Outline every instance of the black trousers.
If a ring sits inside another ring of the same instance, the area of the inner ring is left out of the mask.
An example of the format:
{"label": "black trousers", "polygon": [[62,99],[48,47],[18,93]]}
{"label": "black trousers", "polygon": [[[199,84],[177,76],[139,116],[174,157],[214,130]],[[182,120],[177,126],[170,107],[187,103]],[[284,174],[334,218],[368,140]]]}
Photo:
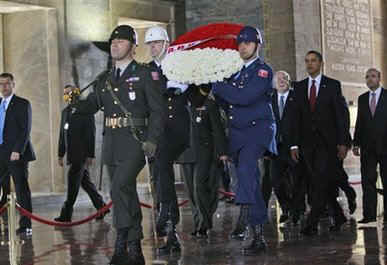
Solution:
{"label": "black trousers", "polygon": [[336,198],[337,188],[337,170],[338,166],[337,161],[337,152],[336,147],[329,148],[321,138],[317,137],[315,146],[309,147],[302,150],[307,173],[309,178],[311,190],[311,211],[308,217],[308,224],[314,226],[318,224],[320,216],[325,210],[327,205],[333,210],[333,218],[337,221],[345,218],[343,211]]}
{"label": "black trousers", "polygon": [[116,229],[129,228],[128,241],[141,240],[143,237],[142,224],[142,214],[136,186],[136,181],[138,175],[145,165],[145,157],[140,143],[132,137],[124,140],[131,141],[131,148],[128,152],[126,157],[116,161],[116,163],[107,165],[111,183],[111,196],[113,203],[113,224]]}
{"label": "black trousers", "polygon": [[160,141],[155,159],[153,168],[155,177],[156,188],[158,196],[158,201],[162,204],[166,204],[170,205],[170,218],[173,224],[177,224],[180,218],[179,213],[178,204],[175,186],[175,176],[173,166],[174,162],[184,151],[188,146],[188,135],[183,135],[179,138],[174,139],[165,136],[162,141]]}
{"label": "black trousers", "polygon": [[348,199],[353,200],[356,198],[356,193],[354,189],[349,183],[349,178],[345,170],[344,171],[343,161],[339,160],[338,163],[339,167],[338,168],[338,172],[337,185],[345,194]]}
{"label": "black trousers", "polygon": [[72,208],[76,201],[81,186],[83,188],[90,198],[95,208],[98,209],[103,207],[104,203],[102,196],[98,192],[93,182],[91,181],[89,173],[85,166],[85,162],[81,162],[77,163],[73,162],[70,167],[68,174],[68,181],[67,198],[65,202],[65,208]]}
{"label": "black trousers", "polygon": [[386,188],[387,168],[387,155],[377,155],[376,152],[368,150],[361,150],[361,175],[363,195],[363,216],[366,218],[377,218],[377,193],[376,189],[377,173],[377,166],[379,163],[380,171],[380,175],[383,187],[384,194],[383,195],[384,208],[385,218],[387,217],[387,203],[386,198],[387,192]]}
{"label": "black trousers", "polygon": [[290,166],[288,160],[284,159],[281,157],[277,157],[271,160],[271,165],[270,172],[272,185],[282,211],[289,211],[291,206],[291,184]]}
{"label": "black trousers", "polygon": [[191,204],[192,212],[195,226],[195,230],[206,230],[211,229],[213,224],[212,219],[218,204],[218,195],[217,191],[219,186],[220,169],[213,159],[213,151],[203,146],[198,146],[198,157],[196,163],[188,163],[182,164],[184,178],[186,185],[187,191]]}
{"label": "black trousers", "polygon": [[[28,181],[28,162],[22,160],[9,162],[9,158],[2,156],[0,160],[0,179],[1,177],[0,185],[4,185],[9,179],[9,176],[12,176],[12,179],[15,185],[16,195],[17,202],[21,205],[20,206],[30,212],[32,212],[31,193]],[[31,228],[31,220],[25,216],[21,216],[19,223],[19,226],[25,228]]]}
{"label": "black trousers", "polygon": [[5,178],[1,187],[2,191],[2,196],[0,200],[0,208],[5,205],[7,201],[7,197],[10,193],[10,178],[9,174],[4,175],[6,176],[1,176],[0,178],[2,179],[3,177]]}

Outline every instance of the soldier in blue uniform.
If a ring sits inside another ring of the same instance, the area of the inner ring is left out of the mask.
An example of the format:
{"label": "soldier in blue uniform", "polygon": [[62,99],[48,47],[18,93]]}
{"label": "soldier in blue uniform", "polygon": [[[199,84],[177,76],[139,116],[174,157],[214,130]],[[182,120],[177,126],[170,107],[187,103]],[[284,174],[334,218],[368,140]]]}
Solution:
{"label": "soldier in blue uniform", "polygon": [[217,100],[227,113],[228,117],[230,152],[236,165],[238,181],[236,193],[236,203],[241,205],[241,215],[244,222],[252,227],[253,235],[253,241],[248,247],[242,248],[245,254],[256,254],[267,248],[263,235],[263,225],[267,220],[267,211],[260,187],[260,174],[258,166],[258,160],[268,153],[276,154],[276,146],[275,142],[276,126],[271,103],[273,70],[259,58],[258,53],[263,42],[259,30],[250,26],[246,26],[240,32],[237,39],[239,53],[245,64],[242,70],[227,80],[213,84],[213,92]]}

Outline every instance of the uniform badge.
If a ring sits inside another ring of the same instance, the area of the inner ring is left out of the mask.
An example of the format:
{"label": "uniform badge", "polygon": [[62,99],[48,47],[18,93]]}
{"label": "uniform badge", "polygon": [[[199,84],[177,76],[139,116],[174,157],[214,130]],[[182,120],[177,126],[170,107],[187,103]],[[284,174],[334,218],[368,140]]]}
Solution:
{"label": "uniform badge", "polygon": [[127,94],[129,94],[129,98],[132,102],[133,101],[136,99],[136,93],[133,91],[131,91]]}
{"label": "uniform badge", "polygon": [[262,69],[258,71],[258,76],[263,78],[267,78],[268,76],[268,72],[269,71],[265,70]]}
{"label": "uniform badge", "polygon": [[67,130],[69,129],[69,123],[65,123],[64,125],[64,129]]}
{"label": "uniform badge", "polygon": [[201,117],[197,116],[199,117],[196,117],[196,122],[199,123],[202,121]]}
{"label": "uniform badge", "polygon": [[152,78],[154,81],[158,81],[159,79],[159,73],[157,71],[153,71],[152,73],[151,71]]}

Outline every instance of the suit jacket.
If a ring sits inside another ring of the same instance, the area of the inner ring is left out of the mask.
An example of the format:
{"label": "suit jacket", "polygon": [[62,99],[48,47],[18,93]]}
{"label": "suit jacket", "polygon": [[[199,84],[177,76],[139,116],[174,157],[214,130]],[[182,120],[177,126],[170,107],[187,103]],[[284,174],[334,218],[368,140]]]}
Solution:
{"label": "suit jacket", "polygon": [[70,104],[62,111],[62,115],[61,119],[58,149],[58,156],[63,157],[67,152],[67,163],[84,162],[87,157],[95,158],[95,124],[94,115],[90,114],[81,114],[74,109]]}
{"label": "suit jacket", "polygon": [[274,93],[272,99],[272,105],[277,127],[276,140],[278,148],[279,155],[287,157],[289,156],[290,140],[291,142],[290,135],[292,123],[292,108],[294,108],[295,101],[294,98],[294,91],[289,89],[289,93],[284,107],[282,119],[280,119],[279,107],[278,102],[278,94],[276,90]]}
{"label": "suit jacket", "polygon": [[317,98],[314,113],[310,109],[310,105],[308,97],[308,78],[295,83],[295,87],[294,98],[296,102],[292,112],[293,125],[291,146],[298,146],[302,149],[313,148],[318,140],[324,146],[333,152],[337,150],[337,145],[345,145],[347,136],[346,129],[346,122],[341,85],[339,81],[329,78],[323,75],[321,81]]}
{"label": "suit jacket", "polygon": [[35,154],[30,140],[31,125],[32,121],[31,106],[28,100],[14,95],[11,100],[8,106],[6,113],[3,135],[3,144],[0,149],[1,151],[2,159],[9,159],[11,153],[16,152],[20,153],[22,160],[27,161],[31,161],[36,160]]}
{"label": "suit jacket", "polygon": [[369,106],[369,92],[362,94],[358,99],[358,111],[355,129],[354,138],[354,145],[359,146],[362,150],[367,151],[376,151],[377,154],[382,155],[387,154],[387,91],[383,88],[378,101],[374,116],[372,116]]}

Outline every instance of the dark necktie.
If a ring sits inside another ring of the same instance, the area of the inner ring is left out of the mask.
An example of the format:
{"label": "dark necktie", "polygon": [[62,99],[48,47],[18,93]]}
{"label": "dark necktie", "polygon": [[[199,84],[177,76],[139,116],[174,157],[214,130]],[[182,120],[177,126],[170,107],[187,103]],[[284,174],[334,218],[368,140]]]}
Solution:
{"label": "dark necktie", "polygon": [[312,80],[312,85],[310,89],[309,104],[310,102],[310,109],[313,113],[315,111],[316,97],[316,83],[315,85],[316,81],[314,80]]}
{"label": "dark necktie", "polygon": [[372,92],[371,95],[370,108],[372,115],[373,116],[374,116],[376,109],[376,93],[374,92]]}
{"label": "dark necktie", "polygon": [[115,80],[118,81],[120,79],[121,69],[119,68],[117,68],[115,72]]}
{"label": "dark necktie", "polygon": [[284,95],[281,95],[280,97],[279,112],[280,116],[280,120],[282,120],[285,103],[284,100]]}

